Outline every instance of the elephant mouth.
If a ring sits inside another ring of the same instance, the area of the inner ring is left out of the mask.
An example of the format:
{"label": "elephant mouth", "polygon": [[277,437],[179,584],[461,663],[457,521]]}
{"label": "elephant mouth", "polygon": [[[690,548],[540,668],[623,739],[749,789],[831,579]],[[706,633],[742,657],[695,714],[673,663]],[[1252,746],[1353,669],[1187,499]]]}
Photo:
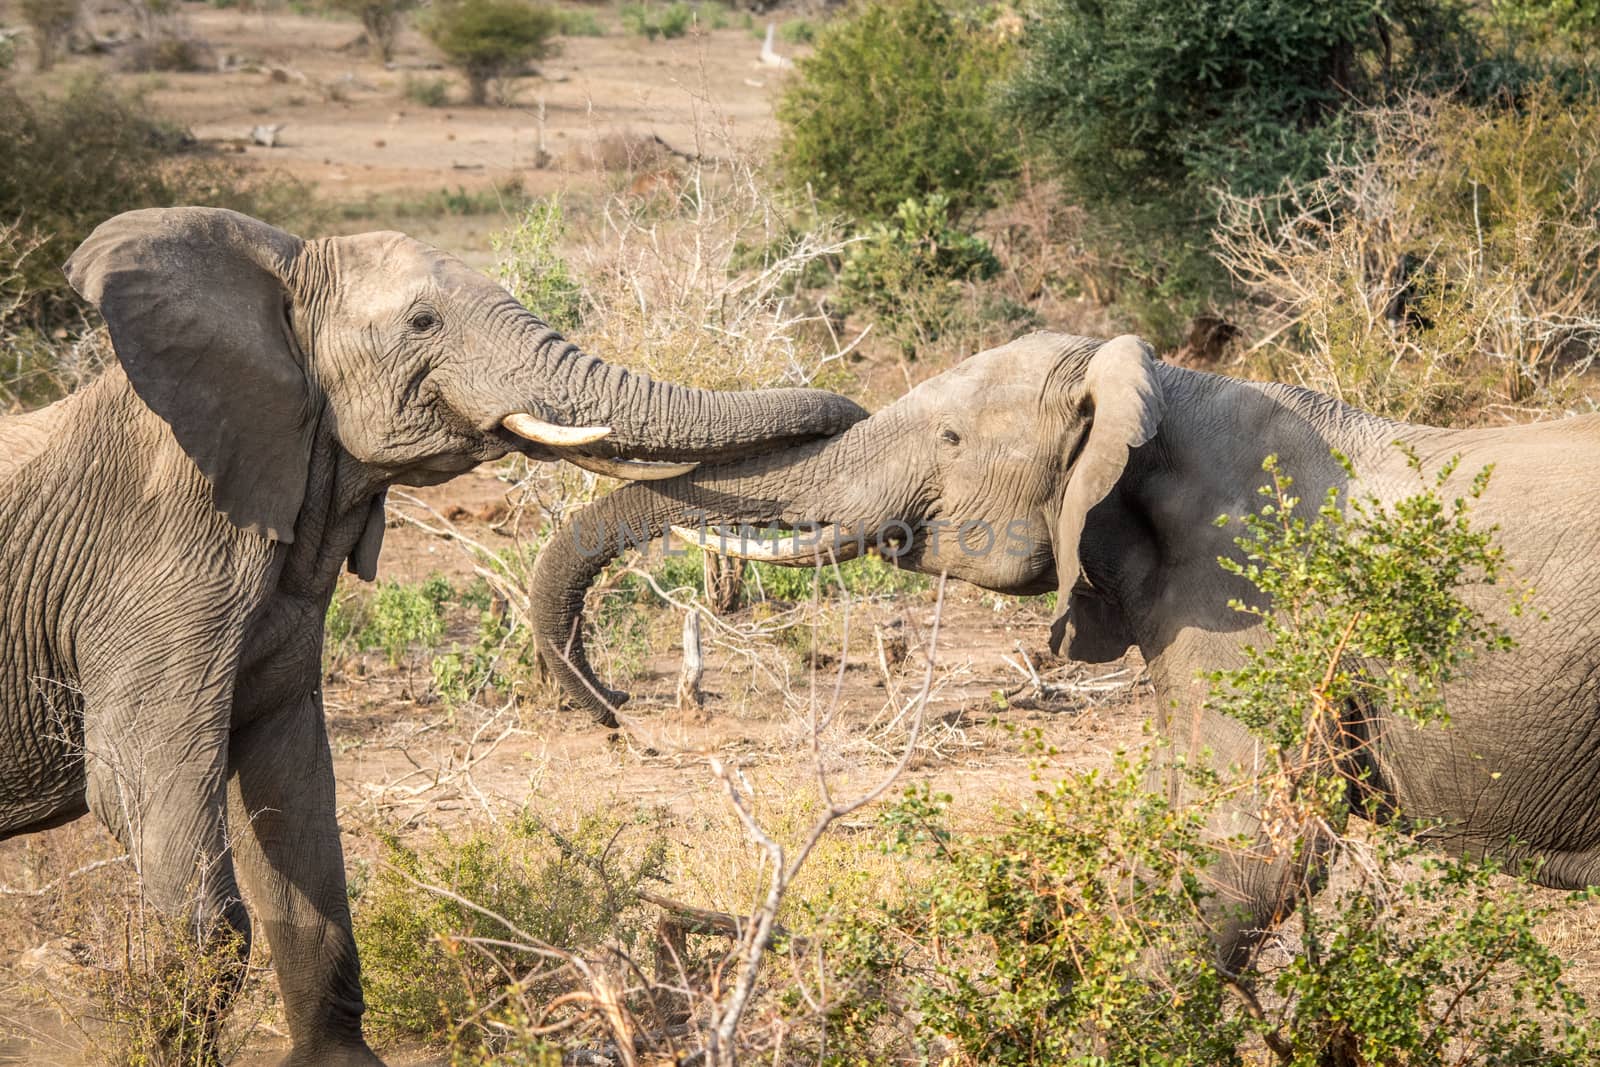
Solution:
{"label": "elephant mouth", "polygon": [[807,567],[826,562],[844,562],[865,555],[874,555],[897,566],[908,566],[921,552],[913,526],[893,520],[877,527],[865,522],[847,523],[802,522],[765,524],[758,529],[747,526],[671,526],[672,534],[685,543],[722,556],[786,566]]}

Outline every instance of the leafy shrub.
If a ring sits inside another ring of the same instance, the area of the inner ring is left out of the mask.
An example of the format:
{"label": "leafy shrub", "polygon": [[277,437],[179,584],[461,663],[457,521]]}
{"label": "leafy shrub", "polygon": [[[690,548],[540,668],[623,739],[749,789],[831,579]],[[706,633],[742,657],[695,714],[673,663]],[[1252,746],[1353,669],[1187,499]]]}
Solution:
{"label": "leafy shrub", "polygon": [[565,235],[565,219],[559,200],[552,197],[536,201],[524,212],[513,228],[494,235],[490,243],[498,258],[497,274],[500,281],[518,301],[553,327],[569,334],[582,324],[585,304],[583,291],[559,250],[559,243]]}
{"label": "leafy shrub", "polygon": [[19,10],[29,29],[34,45],[36,69],[42,72],[52,69],[56,57],[77,23],[79,7],[78,0],[19,0]]}
{"label": "leafy shrub", "polygon": [[348,597],[330,603],[325,625],[331,655],[339,650],[352,651],[382,650],[392,665],[402,663],[414,644],[428,649],[436,646],[444,634],[446,605],[454,593],[448,581],[437,575],[413,586],[397,582],[380,582],[376,593],[368,598]]}
{"label": "leafy shrub", "polygon": [[605,37],[606,31],[593,11],[583,9],[562,8],[557,10],[560,35],[568,37]]}
{"label": "leafy shrub", "polygon": [[319,218],[308,185],[281,174],[249,174],[233,163],[184,153],[190,141],[185,131],[158,118],[142,100],[93,79],[74,81],[59,99],[27,97],[0,85],[0,176],[0,219],[19,223],[15,238],[31,249],[17,275],[0,290],[0,306],[17,298],[16,319],[47,329],[76,322],[78,305],[59,268],[94,227],[117,213],[136,208],[190,204],[230,207],[292,229],[315,227]]}
{"label": "leafy shrub", "polygon": [[992,27],[937,0],[870,0],[850,15],[831,21],[821,30],[814,54],[799,61],[797,74],[788,84],[776,110],[782,130],[778,158],[785,182],[794,190],[811,190],[824,206],[862,220],[887,220],[904,201],[942,193],[957,218],[993,203],[997,187],[1018,172],[1018,132],[992,109],[993,87],[1010,69],[1013,49]]}
{"label": "leafy shrub", "polygon": [[840,310],[864,313],[899,343],[903,353],[912,354],[920,347],[936,341],[969,313],[962,291],[964,284],[988,280],[998,275],[1001,265],[989,245],[981,238],[957,229],[952,222],[950,201],[942,193],[932,194],[921,200],[907,200],[899,206],[890,222],[872,224],[846,252],[838,282]]}
{"label": "leafy shrub", "polygon": [[197,72],[217,69],[215,57],[208,43],[193,37],[180,34],[164,34],[149,38],[131,42],[119,52],[119,62],[122,70],[140,72]]}
{"label": "leafy shrub", "polygon": [[324,0],[330,10],[356,16],[360,20],[372,60],[379,63],[388,63],[393,57],[395,44],[405,13],[417,6],[417,0]]}
{"label": "leafy shrub", "polygon": [[710,28],[718,28],[725,23],[725,14],[719,6],[687,3],[680,0],[669,3],[641,3],[625,4],[620,11],[624,27],[628,32],[645,37],[649,40],[678,38],[686,34],[698,23],[704,23]]}
{"label": "leafy shrub", "polygon": [[530,62],[554,53],[552,39],[559,29],[559,20],[553,9],[525,0],[450,0],[435,7],[421,27],[432,42],[467,79],[470,104],[485,105],[491,81],[502,81]]}
{"label": "leafy shrub", "polygon": [[1401,5],[1378,19],[1367,1],[1200,0],[1175,6],[1156,0],[1120,0],[1088,6],[1064,0],[1048,0],[1026,39],[1026,56],[1013,89],[1012,105],[1066,176],[1071,194],[1112,205],[1177,196],[1186,200],[1216,186],[1252,193],[1274,189],[1283,179],[1317,177],[1327,152],[1340,150],[1349,131],[1341,119],[1350,101],[1379,100],[1392,84],[1411,84],[1419,78],[1452,76],[1477,48],[1460,9],[1447,1]]}
{"label": "leafy shrub", "polygon": [[794,18],[785,21],[778,26],[777,35],[783,41],[793,44],[811,44],[816,40],[818,29],[816,22],[806,18]]}
{"label": "leafy shrub", "polygon": [[446,106],[449,102],[449,80],[443,77],[431,77],[407,74],[402,82],[402,94],[408,100],[422,106],[433,108]]}
{"label": "leafy shrub", "polygon": [[1386,7],[1380,16],[1368,0],[1204,0],[1174,5],[1161,0],[1113,0],[1100,4],[1045,0],[1024,35],[1024,59],[1008,97],[1010,114],[1026,129],[1070,196],[1090,210],[1104,267],[1103,285],[1117,287],[1139,328],[1171,343],[1186,319],[1227,298],[1228,278],[1208,256],[1207,228],[1214,213],[1213,189],[1250,194],[1274,191],[1283,180],[1307,180],[1321,175],[1329,157],[1347,156],[1360,137],[1350,114],[1363,103],[1380,104],[1395,85],[1457,84],[1481,48],[1456,0],[1429,0]]}
{"label": "leafy shrub", "polygon": [[1233,198],[1224,203],[1217,236],[1222,259],[1250,297],[1269,340],[1258,348],[1258,366],[1267,374],[1304,383],[1375,411],[1400,418],[1445,421],[1474,417],[1492,407],[1562,408],[1576,379],[1600,353],[1600,150],[1591,131],[1600,123],[1600,99],[1570,100],[1546,86],[1527,93],[1517,107],[1484,108],[1426,96],[1363,116],[1374,145],[1366,158],[1337,166],[1325,177],[1271,197]]}
{"label": "leafy shrub", "polygon": [[[546,1001],[575,982],[576,975],[536,951],[544,945],[578,953],[610,938],[627,947],[642,931],[636,892],[642,881],[660,875],[666,843],[650,822],[643,825],[642,844],[618,840],[624,826],[601,816],[586,816],[566,838],[589,855],[608,856],[612,864],[605,878],[565,851],[531,814],[488,827],[440,836],[425,846],[412,846],[385,832],[383,861],[354,899],[353,915],[371,1027],[381,1032],[444,1038],[465,1049],[478,1045],[486,1033],[472,1022],[477,1012],[510,995],[512,1003]],[[495,919],[425,886],[442,888],[506,920]]]}
{"label": "leafy shrub", "polygon": [[477,642],[470,648],[452,647],[450,651],[434,658],[431,667],[433,690],[447,706],[454,708],[476,701],[486,703],[485,693],[494,689],[504,691],[527,680],[535,666],[530,637],[526,630],[514,626],[504,615],[486,609],[480,615]]}

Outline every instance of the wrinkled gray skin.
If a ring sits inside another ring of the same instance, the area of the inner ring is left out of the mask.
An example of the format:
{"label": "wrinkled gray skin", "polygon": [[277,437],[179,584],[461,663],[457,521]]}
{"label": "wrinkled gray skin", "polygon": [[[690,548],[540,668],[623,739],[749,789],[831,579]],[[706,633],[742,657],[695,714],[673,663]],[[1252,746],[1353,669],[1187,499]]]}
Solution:
{"label": "wrinkled gray skin", "polygon": [[661,385],[581,354],[492,283],[451,257],[393,232],[307,242],[233,212],[186,208],[125,213],[101,225],[66,265],[71,283],[105,315],[119,360],[91,386],[45,410],[0,419],[0,838],[52,827],[93,811],[132,852],[150,898],[166,908],[192,907],[198,878],[198,914],[249,931],[235,872],[271,945],[293,1044],[290,1064],[377,1064],[361,1037],[362,996],[347,901],[320,684],[324,615],[341,569],[374,575],[383,529],[383,494],[390,484],[430,485],[514,450],[545,460],[558,453],[507,433],[500,419],[517,411],[567,426],[609,424],[614,433],[585,451],[657,460],[739,455],[764,441],[793,441],[838,431],[865,414],[831,394],[794,390],[719,395]]}
{"label": "wrinkled gray skin", "polygon": [[[1450,431],[1390,422],[1297,387],[1239,381],[1161,364],[1133,337],[1107,342],[1037,333],[977,355],[834,438],[664,482],[625,487],[572,518],[579,537],[557,535],[539,562],[536,582],[552,600],[537,607],[536,622],[548,658],[567,657],[563,680],[574,699],[594,709],[601,695],[623,699],[592,680],[575,634],[586,586],[605,557],[584,557],[622,522],[656,531],[704,512],[710,521],[868,524],[982,521],[1017,538],[986,553],[975,530],[965,548],[947,531],[936,548],[925,531],[907,546],[901,565],[1014,595],[1059,591],[1051,646],[1075,659],[1104,663],[1137,646],[1149,664],[1171,752],[1253,771],[1259,749],[1242,725],[1203,708],[1202,670],[1238,665],[1241,645],[1264,640],[1251,618],[1227,608],[1230,598],[1253,600],[1254,590],[1218,567],[1218,556],[1236,555],[1237,524],[1220,530],[1212,520],[1258,509],[1264,456],[1277,454],[1303,500],[1318,504],[1329,486],[1390,501],[1418,491],[1419,482],[1392,441],[1408,442],[1431,473],[1459,453],[1455,489],[1489,463],[1495,469],[1474,521],[1496,524],[1516,580],[1534,587],[1546,618],[1509,619],[1505,590],[1476,590],[1474,600],[1518,639],[1517,649],[1489,657],[1447,694],[1452,726],[1417,728],[1378,713],[1350,721],[1356,769],[1367,772],[1381,815],[1445,823],[1431,835],[1452,851],[1499,856],[1514,866],[1538,859],[1537,879],[1555,887],[1600,883],[1600,495],[1600,415],[1507,428]],[[1223,960],[1235,964],[1320,872],[1272,865],[1263,849],[1219,861],[1211,920]],[[1219,834],[1257,833],[1248,802],[1214,827]],[[1354,461],[1354,484],[1329,456],[1334,448]]]}

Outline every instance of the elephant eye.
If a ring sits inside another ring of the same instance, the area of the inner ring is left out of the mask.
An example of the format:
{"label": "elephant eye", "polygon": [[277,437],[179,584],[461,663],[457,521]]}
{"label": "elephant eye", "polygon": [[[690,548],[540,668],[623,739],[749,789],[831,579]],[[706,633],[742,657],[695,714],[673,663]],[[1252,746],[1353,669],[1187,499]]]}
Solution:
{"label": "elephant eye", "polygon": [[961,441],[960,435],[955,431],[951,429],[946,429],[941,432],[940,438],[943,442],[950,445],[959,445]]}
{"label": "elephant eye", "polygon": [[410,321],[410,325],[415,332],[425,332],[434,328],[439,322],[438,317],[430,311],[419,311],[413,315]]}

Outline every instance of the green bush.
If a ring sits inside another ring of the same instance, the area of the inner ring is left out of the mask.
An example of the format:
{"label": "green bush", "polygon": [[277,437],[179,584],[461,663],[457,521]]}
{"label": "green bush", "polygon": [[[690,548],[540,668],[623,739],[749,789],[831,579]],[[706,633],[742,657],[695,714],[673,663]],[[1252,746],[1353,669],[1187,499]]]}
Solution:
{"label": "green bush", "polygon": [[605,29],[594,12],[585,9],[557,8],[560,35],[568,37],[600,37],[605,35]]}
{"label": "green bush", "polygon": [[388,63],[393,57],[395,43],[405,13],[417,6],[417,0],[324,0],[330,10],[356,16],[360,20],[372,60],[379,63]]}
{"label": "green bush", "polygon": [[552,39],[559,30],[559,19],[553,9],[527,0],[449,0],[436,6],[421,27],[430,40],[467,79],[470,104],[485,105],[491,82],[502,81],[528,63],[554,54]]}
{"label": "green bush", "polygon": [[446,106],[449,102],[449,80],[443,77],[426,77],[407,73],[402,84],[402,94],[408,100],[422,106],[433,108]]}
{"label": "green bush", "polygon": [[1393,85],[1455,75],[1478,49],[1460,6],[1448,0],[1397,5],[1378,16],[1369,0],[1196,0],[1176,5],[1159,0],[1115,0],[1090,6],[1070,0],[1047,0],[1025,39],[1025,57],[1010,95],[1013,108],[1065,177],[1070,193],[1098,205],[1176,198],[1190,204],[1214,186],[1252,193],[1276,188],[1282,180],[1317,176],[1328,153],[1342,150],[1351,130],[1341,119],[1353,103],[1380,101]]}
{"label": "green bush", "polygon": [[1000,264],[989,245],[980,238],[954,227],[950,201],[940,192],[919,200],[908,200],[899,205],[891,221],[872,224],[847,251],[838,280],[839,308],[847,313],[863,313],[897,342],[907,355],[938,339],[970,313],[961,291],[964,284],[989,280],[1000,272]]}
{"label": "green bush", "polygon": [[777,35],[783,41],[793,44],[812,44],[816,39],[818,31],[817,23],[809,19],[803,18],[793,18],[785,21],[778,26]]}
{"label": "green bush", "polygon": [[801,60],[777,107],[781,133],[778,157],[785,182],[795,191],[811,190],[825,206],[864,221],[889,219],[904,200],[945,195],[957,219],[994,202],[997,188],[1018,172],[1018,132],[993,109],[994,87],[1010,70],[1014,50],[991,26],[937,0],[870,0],[850,14],[822,28],[813,54]]}
{"label": "green bush", "polygon": [[59,267],[94,227],[117,213],[137,208],[193,204],[228,207],[298,230],[317,226],[321,220],[308,185],[280,173],[250,174],[231,162],[187,153],[191,140],[185,131],[153,115],[145,102],[100,80],[77,80],[58,98],[25,97],[11,88],[0,86],[0,204],[0,224],[16,223],[18,246],[31,249],[12,280],[0,279],[0,306],[16,303],[13,320],[47,330],[76,323],[79,306]]}
{"label": "green bush", "polygon": [[693,4],[675,0],[670,3],[633,3],[624,5],[620,12],[624,27],[629,33],[645,36],[649,41],[659,38],[670,39],[685,36],[698,22],[714,29],[726,25],[726,13],[719,5]]}
{"label": "green bush", "polygon": [[427,649],[436,646],[444,634],[447,602],[454,596],[452,588],[446,579],[436,575],[414,586],[396,582],[379,583],[376,593],[369,597],[335,598],[330,604],[324,626],[332,656],[353,651],[382,650],[392,665],[400,665],[415,644]]}
{"label": "green bush", "polygon": [[581,326],[585,307],[584,294],[558,247],[565,234],[565,219],[559,200],[552,197],[536,201],[524,212],[514,227],[491,237],[491,245],[499,260],[497,274],[500,281],[520,303],[556,329],[569,334]]}
{"label": "green bush", "polygon": [[1428,0],[1378,7],[1368,0],[1111,0],[1099,4],[1046,0],[1028,25],[1020,68],[1008,94],[1008,110],[1063,182],[1065,194],[1088,209],[1105,278],[1141,331],[1173,343],[1186,319],[1228,299],[1228,277],[1208,255],[1216,188],[1247,194],[1276,190],[1281,183],[1322,175],[1328,161],[1360,150],[1360,128],[1351,115],[1364,104],[1378,104],[1400,87],[1467,82],[1481,47],[1458,0]]}
{"label": "green bush", "polygon": [[[608,857],[608,876],[604,878],[554,840],[538,819],[526,814],[490,827],[440,836],[425,845],[412,845],[384,832],[382,863],[353,897],[353,915],[370,1027],[381,1033],[450,1039],[458,1048],[474,1048],[487,1034],[476,1013],[501,1001],[503,1009],[523,1001],[540,1003],[578,982],[575,975],[537,954],[539,943],[579,953],[611,938],[625,948],[639,940],[643,927],[636,891],[644,880],[659,876],[665,857],[665,841],[652,821],[644,821],[637,842],[622,832],[627,828],[606,817],[587,816],[565,839],[588,855]],[[494,919],[426,886],[447,890],[510,923]]]}

